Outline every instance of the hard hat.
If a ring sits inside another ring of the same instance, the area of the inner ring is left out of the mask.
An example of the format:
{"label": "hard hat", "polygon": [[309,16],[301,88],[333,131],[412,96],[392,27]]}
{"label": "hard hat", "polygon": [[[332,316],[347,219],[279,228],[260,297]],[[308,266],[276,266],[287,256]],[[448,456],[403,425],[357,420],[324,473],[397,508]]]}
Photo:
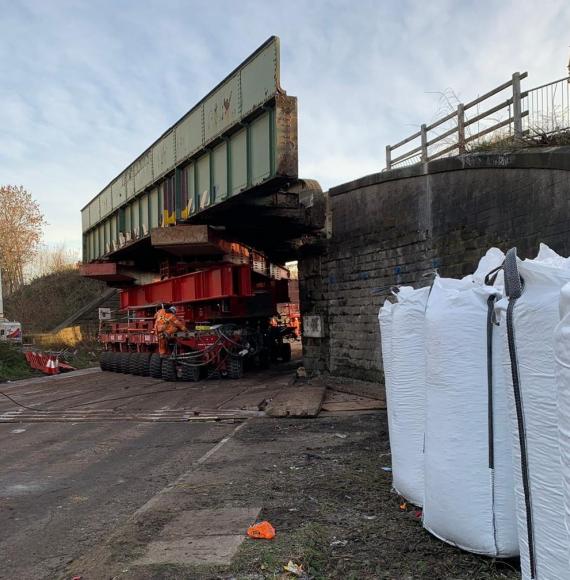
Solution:
{"label": "hard hat", "polygon": [[170,306],[168,309],[168,311],[172,313],[172,314],[176,314],[177,310],[175,306]]}

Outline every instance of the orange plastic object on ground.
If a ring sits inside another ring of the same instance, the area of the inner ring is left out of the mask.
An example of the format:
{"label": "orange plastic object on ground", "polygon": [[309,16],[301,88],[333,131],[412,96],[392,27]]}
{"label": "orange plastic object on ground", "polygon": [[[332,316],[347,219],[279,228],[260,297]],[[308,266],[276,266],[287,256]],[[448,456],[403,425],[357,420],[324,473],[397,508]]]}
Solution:
{"label": "orange plastic object on ground", "polygon": [[267,521],[263,521],[248,528],[247,533],[248,536],[255,539],[266,539],[270,540],[274,538],[276,534],[275,530],[271,524]]}

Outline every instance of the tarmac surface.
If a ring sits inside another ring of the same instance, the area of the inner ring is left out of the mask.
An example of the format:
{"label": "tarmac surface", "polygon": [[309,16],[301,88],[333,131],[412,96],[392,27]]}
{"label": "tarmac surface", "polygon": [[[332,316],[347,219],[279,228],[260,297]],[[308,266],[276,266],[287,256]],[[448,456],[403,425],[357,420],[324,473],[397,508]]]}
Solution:
{"label": "tarmac surface", "polygon": [[193,383],[171,383],[143,377],[102,372],[92,369],[71,374],[2,384],[0,402],[0,578],[55,578],[68,563],[93,546],[106,534],[206,455],[248,417],[263,414],[261,410],[269,398],[291,380],[291,369],[277,368],[236,381],[224,380]]}
{"label": "tarmac surface", "polygon": [[197,424],[112,422],[90,423],[47,423],[0,424],[0,514],[0,578],[54,578],[57,571],[80,554],[174,479],[194,461],[198,459],[234,428],[232,424],[201,423]]}

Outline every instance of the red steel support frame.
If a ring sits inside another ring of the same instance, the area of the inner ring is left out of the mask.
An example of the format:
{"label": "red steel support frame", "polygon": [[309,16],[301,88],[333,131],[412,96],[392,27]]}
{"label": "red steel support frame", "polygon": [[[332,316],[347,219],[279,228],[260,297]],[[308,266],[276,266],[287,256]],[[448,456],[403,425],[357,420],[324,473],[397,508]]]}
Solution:
{"label": "red steel support frame", "polygon": [[225,264],[203,270],[144,285],[123,290],[120,295],[120,309],[125,309],[163,303],[177,304],[237,297],[249,297],[253,296],[251,281],[251,268],[246,265],[237,265]]}

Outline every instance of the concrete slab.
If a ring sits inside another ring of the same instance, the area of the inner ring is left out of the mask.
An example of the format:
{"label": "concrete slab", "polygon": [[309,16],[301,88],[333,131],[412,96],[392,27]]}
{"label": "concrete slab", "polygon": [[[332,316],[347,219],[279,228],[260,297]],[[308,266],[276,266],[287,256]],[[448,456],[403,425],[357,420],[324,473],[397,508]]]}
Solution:
{"label": "concrete slab", "polygon": [[157,541],[149,543],[145,556],[133,562],[134,566],[141,565],[172,564],[187,565],[229,565],[244,538],[242,535],[225,535],[227,536],[193,537],[168,541]]}
{"label": "concrete slab", "polygon": [[291,387],[283,389],[276,395],[266,408],[266,414],[272,417],[313,417],[317,416],[321,409],[326,390],[324,386],[305,385],[300,387]]}
{"label": "concrete slab", "polygon": [[262,507],[249,507],[241,508],[231,507],[229,508],[187,510],[166,525],[155,540],[148,544],[144,555],[132,564],[137,565],[170,564],[193,565],[228,565],[246,536],[247,528],[255,522]]}
{"label": "concrete slab", "polygon": [[237,535],[245,536],[247,528],[255,522],[261,510],[261,507],[248,507],[242,508],[230,507],[228,508],[187,510],[166,525],[160,534],[160,539],[172,539],[193,536],[197,537],[206,536]]}

